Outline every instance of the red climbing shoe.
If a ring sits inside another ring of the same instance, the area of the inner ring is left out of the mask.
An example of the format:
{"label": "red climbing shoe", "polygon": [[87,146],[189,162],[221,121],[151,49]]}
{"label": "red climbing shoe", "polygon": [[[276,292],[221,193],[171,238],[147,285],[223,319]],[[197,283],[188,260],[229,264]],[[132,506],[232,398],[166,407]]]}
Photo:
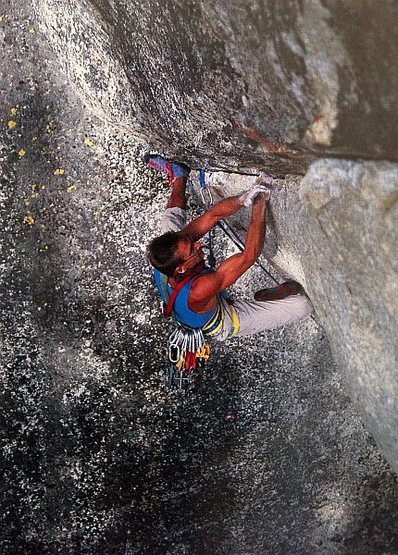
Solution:
{"label": "red climbing shoe", "polygon": [[143,158],[143,161],[150,167],[166,175],[168,175],[169,179],[169,185],[176,178],[188,176],[190,169],[189,167],[181,163],[177,163],[169,161],[162,157],[157,155],[146,154]]}
{"label": "red climbing shoe", "polygon": [[283,283],[275,287],[260,290],[255,293],[254,298],[257,301],[264,301],[279,300],[287,297],[291,295],[304,294],[304,290],[302,286],[296,281],[291,280]]}

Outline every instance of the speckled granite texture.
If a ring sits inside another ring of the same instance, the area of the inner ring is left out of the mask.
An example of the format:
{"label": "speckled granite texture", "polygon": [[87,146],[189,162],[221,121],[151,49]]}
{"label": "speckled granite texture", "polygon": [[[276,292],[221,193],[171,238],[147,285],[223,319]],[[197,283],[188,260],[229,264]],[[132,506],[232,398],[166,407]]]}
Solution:
{"label": "speckled granite texture", "polygon": [[[162,376],[168,325],[160,318],[159,304],[145,256],[145,243],[156,231],[167,195],[165,184],[138,160],[146,147],[115,125],[98,120],[77,97],[54,57],[29,3],[11,0],[0,8],[0,38],[2,45],[0,138],[1,182],[0,425],[1,484],[0,489],[0,553],[169,554],[191,553],[274,554],[396,554],[398,547],[398,489],[395,475],[379,451],[348,396],[341,369],[334,364],[325,332],[315,320],[214,349],[212,364],[187,394],[166,391]],[[254,270],[238,283],[235,294],[249,294],[267,283],[262,273]],[[233,251],[224,238],[218,235],[219,257]],[[199,210],[194,199],[190,209]]]}
{"label": "speckled granite texture", "polygon": [[[273,262],[289,269],[300,267],[300,273],[291,277],[305,281],[316,304],[318,317],[329,335],[334,356],[346,375],[346,383],[369,428],[390,463],[398,471],[398,397],[396,332],[398,316],[397,273],[397,154],[398,66],[396,62],[398,6],[388,0],[365,0],[358,5],[334,1],[306,0],[283,3],[251,1],[215,2],[208,0],[197,2],[113,0],[33,0],[43,34],[49,39],[60,70],[91,112],[109,125],[150,143],[152,149],[183,159],[194,167],[215,168],[250,174],[265,170],[282,179],[272,205],[280,256]],[[229,178],[221,182],[221,197],[229,188]]]}

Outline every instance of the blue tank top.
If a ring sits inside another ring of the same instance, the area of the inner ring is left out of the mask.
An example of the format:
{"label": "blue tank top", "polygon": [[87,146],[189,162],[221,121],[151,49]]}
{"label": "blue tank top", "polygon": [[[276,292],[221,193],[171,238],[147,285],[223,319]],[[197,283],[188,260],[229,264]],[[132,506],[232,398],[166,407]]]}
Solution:
{"label": "blue tank top", "polygon": [[[181,289],[178,293],[174,303],[173,310],[176,320],[182,324],[192,328],[201,328],[213,317],[217,310],[217,307],[203,314],[199,314],[191,310],[188,306],[188,299],[192,283],[195,278],[211,271],[207,267],[198,274],[192,277]],[[155,269],[154,272],[155,281],[161,296],[164,303],[167,303],[168,299],[165,294],[164,287],[167,287],[168,294],[170,295],[173,290],[171,286],[167,282],[167,277],[165,276]]]}

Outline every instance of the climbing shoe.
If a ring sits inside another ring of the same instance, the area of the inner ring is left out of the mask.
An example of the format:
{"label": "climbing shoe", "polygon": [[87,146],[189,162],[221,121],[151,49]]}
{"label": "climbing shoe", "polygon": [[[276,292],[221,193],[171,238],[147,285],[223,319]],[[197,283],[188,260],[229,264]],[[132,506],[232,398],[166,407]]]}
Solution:
{"label": "climbing shoe", "polygon": [[279,300],[287,297],[291,295],[304,294],[304,290],[302,285],[295,281],[291,280],[283,283],[275,287],[260,290],[255,293],[254,298],[257,301],[264,301]]}
{"label": "climbing shoe", "polygon": [[169,179],[169,185],[176,178],[188,176],[190,169],[189,167],[181,163],[177,163],[169,161],[162,157],[157,155],[146,154],[143,158],[143,161],[150,167],[166,175],[168,175]]}

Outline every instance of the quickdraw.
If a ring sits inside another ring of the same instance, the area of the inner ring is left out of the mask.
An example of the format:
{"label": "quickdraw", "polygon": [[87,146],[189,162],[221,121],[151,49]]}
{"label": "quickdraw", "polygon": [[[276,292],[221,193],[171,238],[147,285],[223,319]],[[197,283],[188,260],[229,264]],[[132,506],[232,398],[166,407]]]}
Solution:
{"label": "quickdraw", "polygon": [[[200,191],[201,199],[207,211],[213,205],[213,197],[211,191],[207,186],[205,180],[205,170],[201,169],[199,175]],[[209,267],[213,269],[215,268],[216,262],[213,249],[215,233],[215,227],[209,231],[207,241],[203,246],[203,247],[208,249],[208,258],[207,262]]]}
{"label": "quickdraw", "polygon": [[168,341],[168,356],[169,362],[167,376],[167,385],[170,387],[177,387],[181,389],[192,381],[194,371],[199,368],[204,368],[210,356],[211,349],[209,344],[206,340],[201,329],[189,329],[179,325],[171,334]]}

